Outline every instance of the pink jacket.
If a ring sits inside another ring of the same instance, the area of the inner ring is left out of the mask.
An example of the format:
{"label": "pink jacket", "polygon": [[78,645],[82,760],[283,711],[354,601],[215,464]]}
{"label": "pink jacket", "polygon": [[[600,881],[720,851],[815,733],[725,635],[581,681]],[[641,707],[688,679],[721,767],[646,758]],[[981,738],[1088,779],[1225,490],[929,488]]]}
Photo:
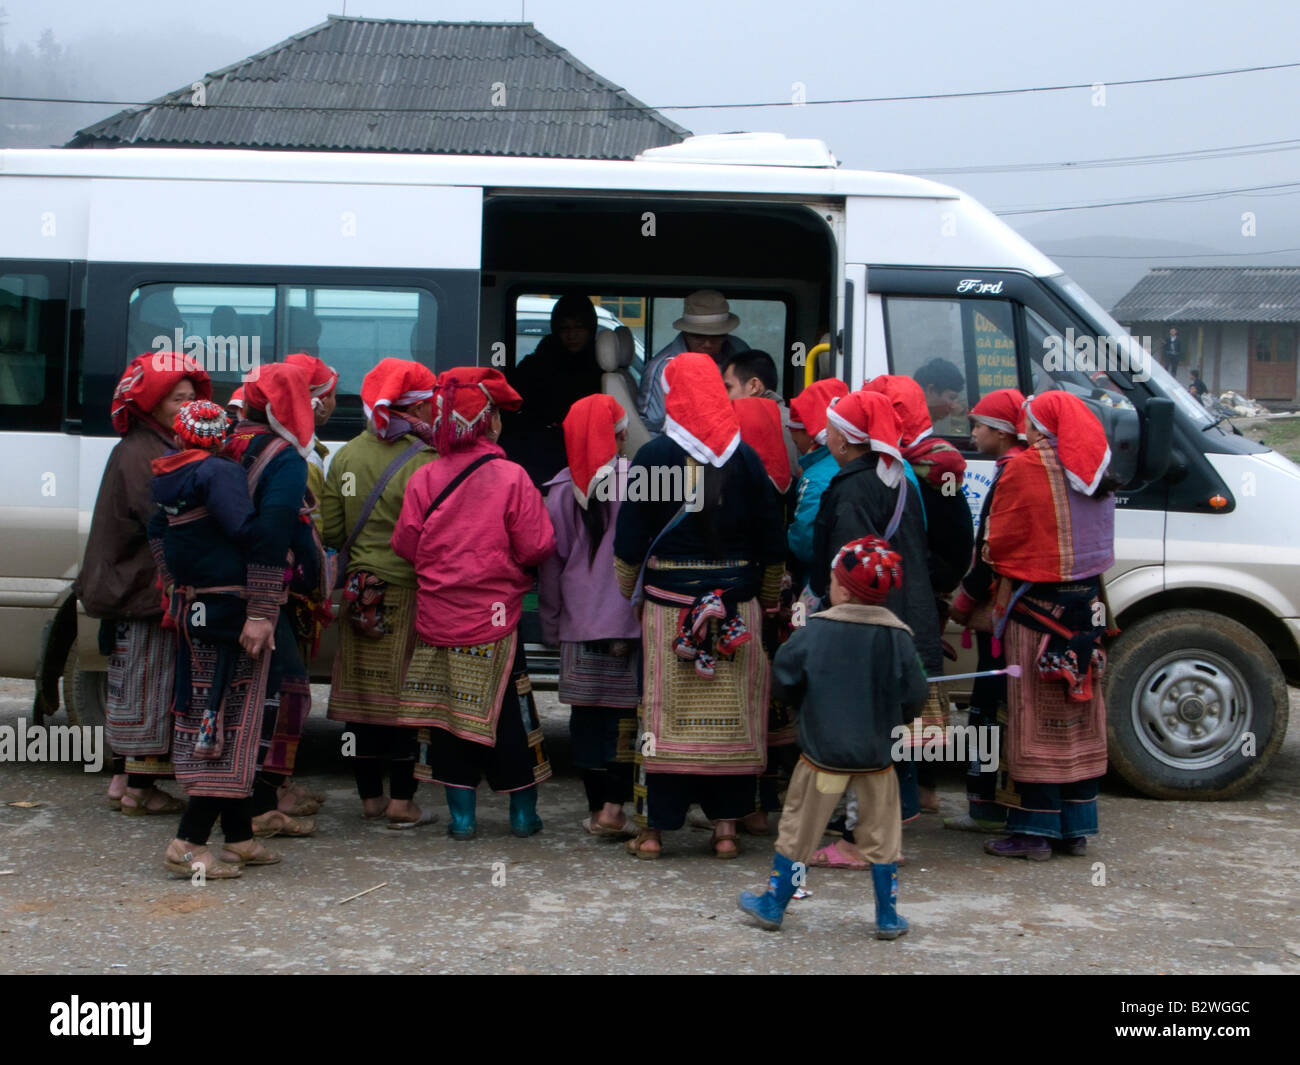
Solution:
{"label": "pink jacket", "polygon": [[[534,583],[526,568],[537,566],[555,551],[555,535],[541,495],[521,466],[506,460],[500,447],[484,437],[465,450],[442,456],[417,470],[408,483],[401,513],[390,542],[395,553],[413,563],[418,582],[416,632],[425,643],[435,646],[481,645],[504,638],[519,625],[523,598]],[[500,456],[473,471],[427,520],[423,518],[430,505],[456,474],[486,452]]]}

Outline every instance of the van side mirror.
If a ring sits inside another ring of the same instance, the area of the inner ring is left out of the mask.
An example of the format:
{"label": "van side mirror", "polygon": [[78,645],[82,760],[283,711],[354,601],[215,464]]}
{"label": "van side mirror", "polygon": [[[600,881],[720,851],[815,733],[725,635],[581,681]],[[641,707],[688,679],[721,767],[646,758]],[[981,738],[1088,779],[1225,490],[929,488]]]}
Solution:
{"label": "van side mirror", "polygon": [[1171,464],[1173,448],[1174,400],[1162,397],[1150,397],[1143,407],[1142,449],[1139,465],[1139,475],[1141,480],[1148,483],[1156,481],[1165,476]]}

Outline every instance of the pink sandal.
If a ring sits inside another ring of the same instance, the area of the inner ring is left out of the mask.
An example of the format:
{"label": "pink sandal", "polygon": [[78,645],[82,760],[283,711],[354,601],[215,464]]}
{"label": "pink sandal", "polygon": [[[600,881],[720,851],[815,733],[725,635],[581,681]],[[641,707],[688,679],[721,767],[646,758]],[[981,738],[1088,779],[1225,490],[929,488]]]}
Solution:
{"label": "pink sandal", "polygon": [[808,864],[812,866],[859,870],[866,870],[870,864],[860,859],[846,857],[836,844],[832,843],[816,851],[810,860]]}

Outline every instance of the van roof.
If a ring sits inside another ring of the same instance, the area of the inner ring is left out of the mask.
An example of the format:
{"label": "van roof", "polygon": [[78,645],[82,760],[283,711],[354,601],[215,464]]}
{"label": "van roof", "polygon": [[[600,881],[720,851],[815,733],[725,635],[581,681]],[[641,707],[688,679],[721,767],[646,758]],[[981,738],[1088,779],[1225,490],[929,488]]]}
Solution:
{"label": "van roof", "polygon": [[[158,148],[120,148],[116,149],[9,149],[0,151],[0,175],[83,178],[325,182],[371,184],[430,184],[479,186],[494,189],[529,189],[542,188],[643,191],[661,193],[686,192],[751,193],[836,198],[848,195],[958,200],[963,195],[953,188],[924,179],[881,172],[848,170],[808,161],[782,165],[763,164],[756,153],[726,162],[694,162],[716,152],[646,153],[636,161],[610,161],[481,156]],[[693,161],[671,161],[683,157]]]}

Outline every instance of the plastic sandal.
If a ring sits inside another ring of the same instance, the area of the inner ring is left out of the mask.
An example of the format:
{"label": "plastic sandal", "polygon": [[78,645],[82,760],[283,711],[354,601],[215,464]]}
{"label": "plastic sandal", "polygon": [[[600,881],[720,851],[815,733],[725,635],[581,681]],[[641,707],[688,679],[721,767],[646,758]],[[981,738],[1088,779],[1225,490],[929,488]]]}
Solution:
{"label": "plastic sandal", "polygon": [[817,850],[807,864],[812,866],[859,870],[866,870],[871,866],[861,859],[855,860],[845,856],[836,844],[830,844]]}
{"label": "plastic sandal", "polygon": [[298,819],[277,810],[271,810],[252,819],[255,838],[270,838],[278,835],[288,837],[305,837],[313,834],[316,828],[314,819]]}
{"label": "plastic sandal", "polygon": [[[720,833],[716,826],[711,841],[715,858],[722,860],[731,860],[739,857],[739,849],[737,837],[734,828],[729,832]],[[719,850],[719,845],[729,842],[731,846],[729,850]]]}
{"label": "plastic sandal", "polygon": [[170,844],[164,856],[164,867],[176,877],[191,878],[201,870],[195,866],[200,866],[204,879],[234,879],[242,876],[242,867],[237,864],[229,864],[216,861],[206,846],[190,848],[184,852],[181,859],[170,857],[172,851]]}
{"label": "plastic sandal", "polygon": [[[223,848],[221,854],[221,861],[225,863],[236,864],[241,867],[274,865],[282,861],[281,855],[268,850],[254,839],[240,844],[226,844]],[[254,847],[246,854],[234,848],[251,842]]]}
{"label": "plastic sandal", "polygon": [[422,810],[417,820],[389,820],[386,827],[391,830],[408,830],[437,823],[438,817],[437,813],[429,810]]}
{"label": "plastic sandal", "polygon": [[647,830],[641,830],[635,838],[627,840],[625,847],[628,853],[639,859],[646,860],[656,860],[660,858],[662,853],[661,849],[649,851],[643,849],[643,843],[652,840],[660,843],[660,848],[662,848],[662,843],[658,835]]}
{"label": "plastic sandal", "polygon": [[[127,816],[145,816],[174,815],[183,812],[187,806],[185,802],[160,789],[152,788],[145,794],[143,804],[129,793],[125,794],[120,802],[120,811]],[[163,797],[161,805],[152,805],[159,796]],[[126,802],[131,799],[131,806]]]}

